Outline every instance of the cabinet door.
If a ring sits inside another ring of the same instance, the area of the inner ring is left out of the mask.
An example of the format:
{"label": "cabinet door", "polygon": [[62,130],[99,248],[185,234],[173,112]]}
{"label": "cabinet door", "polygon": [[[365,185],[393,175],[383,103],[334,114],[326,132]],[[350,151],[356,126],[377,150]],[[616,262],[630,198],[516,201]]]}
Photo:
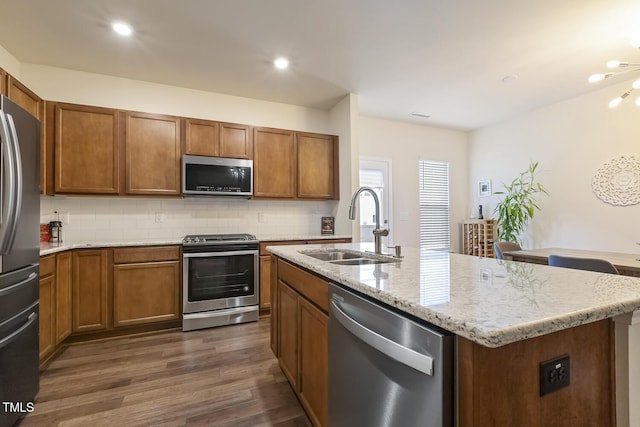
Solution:
{"label": "cabinet door", "polygon": [[56,255],[56,337],[55,341],[57,346],[67,337],[71,334],[72,326],[72,252],[65,252]]}
{"label": "cabinet door", "polygon": [[7,97],[13,101],[39,120],[40,122],[40,189],[42,194],[50,194],[52,191],[49,184],[50,179],[49,172],[53,165],[53,161],[52,157],[47,155],[47,142],[45,139],[45,110],[44,101],[32,91],[12,76],[7,74]]}
{"label": "cabinet door", "polygon": [[7,83],[8,73],[4,70],[0,68],[0,94],[5,95],[7,95]]}
{"label": "cabinet door", "polygon": [[294,389],[297,390],[298,378],[298,300],[296,292],[289,288],[284,282],[278,281],[278,329],[279,345],[278,352],[280,365],[283,372]]}
{"label": "cabinet door", "polygon": [[276,357],[279,357],[278,342],[279,317],[278,312],[278,297],[277,288],[278,284],[277,273],[277,257],[271,254],[270,259],[270,286],[272,298],[272,302],[270,316],[270,343],[272,351]]}
{"label": "cabinet door", "polygon": [[220,133],[220,124],[217,122],[193,119],[185,119],[185,154],[207,156],[220,156],[220,143],[219,139]]}
{"label": "cabinet door", "polygon": [[118,114],[116,110],[103,108],[59,103],[55,105],[54,128],[55,174],[55,193],[115,194],[119,193],[119,155]]}
{"label": "cabinet door", "polygon": [[222,157],[226,157],[246,159],[252,159],[251,131],[249,126],[229,123],[220,123],[220,151],[219,155]]}
{"label": "cabinet door", "polygon": [[110,321],[109,313],[111,305],[108,303],[109,289],[108,258],[110,252],[106,249],[100,250],[84,250],[74,251],[72,265],[72,280],[73,292],[72,296],[73,310],[73,332],[108,330]]}
{"label": "cabinet door", "polygon": [[300,372],[299,393],[300,399],[314,425],[320,425],[324,426],[328,424],[328,316],[312,304],[303,298],[299,298],[300,309]]}
{"label": "cabinet door", "polygon": [[337,158],[338,152],[337,142],[335,137],[328,135],[324,135],[304,133],[297,133],[298,165],[297,163],[298,177],[297,196],[301,198],[322,199],[332,199],[336,198],[338,174],[338,162]]}
{"label": "cabinet door", "polygon": [[127,112],[126,117],[125,155],[126,159],[126,194],[163,195],[180,195],[180,119],[176,117]]}
{"label": "cabinet door", "polygon": [[260,299],[259,308],[262,309],[269,309],[271,306],[271,257],[268,255],[259,257],[260,261],[260,286],[259,295]]}
{"label": "cabinet door", "polygon": [[295,198],[295,155],[294,132],[276,129],[256,128],[254,132],[254,197]]}
{"label": "cabinet door", "polygon": [[39,284],[39,357],[41,362],[54,351],[55,347],[55,276],[51,275],[40,279]]}
{"label": "cabinet door", "polygon": [[118,327],[166,321],[179,319],[180,299],[180,261],[166,261],[164,262],[154,262],[114,265],[113,285],[114,299],[114,327]]}

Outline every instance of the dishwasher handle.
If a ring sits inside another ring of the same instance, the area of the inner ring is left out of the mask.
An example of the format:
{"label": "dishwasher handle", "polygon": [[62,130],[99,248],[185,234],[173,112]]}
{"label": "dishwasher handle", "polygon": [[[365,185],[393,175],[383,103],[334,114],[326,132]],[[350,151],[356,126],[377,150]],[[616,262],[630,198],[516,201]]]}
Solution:
{"label": "dishwasher handle", "polygon": [[422,354],[395,342],[367,328],[356,321],[349,316],[337,305],[335,301],[331,301],[330,311],[339,323],[359,339],[373,348],[401,363],[427,375],[433,376],[433,359],[429,356]]}

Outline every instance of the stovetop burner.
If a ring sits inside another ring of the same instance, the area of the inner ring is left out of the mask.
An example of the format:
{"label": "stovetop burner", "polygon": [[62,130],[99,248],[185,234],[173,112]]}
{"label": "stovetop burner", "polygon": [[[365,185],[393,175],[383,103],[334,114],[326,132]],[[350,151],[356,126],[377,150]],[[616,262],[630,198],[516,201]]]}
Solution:
{"label": "stovetop burner", "polygon": [[240,234],[221,234],[199,235],[186,235],[183,240],[183,245],[191,245],[214,244],[244,243],[258,242],[256,236],[249,234],[242,233]]}

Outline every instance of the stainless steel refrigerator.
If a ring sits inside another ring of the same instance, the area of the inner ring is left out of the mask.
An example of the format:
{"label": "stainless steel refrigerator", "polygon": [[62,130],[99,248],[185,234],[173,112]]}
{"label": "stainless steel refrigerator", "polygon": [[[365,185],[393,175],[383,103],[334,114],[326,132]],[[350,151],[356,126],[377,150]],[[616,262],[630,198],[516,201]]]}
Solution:
{"label": "stainless steel refrigerator", "polygon": [[4,96],[0,96],[0,427],[11,426],[34,408],[34,399],[39,390],[38,309],[39,287],[39,185],[40,155],[39,146],[40,124],[37,119]]}

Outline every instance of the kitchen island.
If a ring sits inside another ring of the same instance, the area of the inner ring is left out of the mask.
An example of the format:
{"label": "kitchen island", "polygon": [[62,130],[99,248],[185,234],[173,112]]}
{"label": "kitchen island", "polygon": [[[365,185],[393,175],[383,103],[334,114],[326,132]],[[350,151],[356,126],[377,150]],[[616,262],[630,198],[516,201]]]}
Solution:
{"label": "kitchen island", "polygon": [[[302,253],[313,247],[271,247],[277,266],[291,267],[358,292],[378,302],[456,334],[457,418],[460,425],[616,425],[616,392],[613,318],[634,312],[640,308],[640,279],[634,278],[454,254],[405,249],[405,257],[399,262],[364,265],[340,265],[316,259]],[[567,354],[571,360],[571,380],[569,386],[540,397],[539,363]],[[371,244],[343,244],[331,247],[317,246],[319,250],[343,249],[359,251],[372,249]],[[272,274],[272,286],[280,284],[279,271]],[[618,422],[628,419],[628,414],[618,414]],[[280,313],[276,307],[274,323],[278,324]],[[297,289],[304,297],[304,283]],[[618,412],[625,406],[618,401]]]}

